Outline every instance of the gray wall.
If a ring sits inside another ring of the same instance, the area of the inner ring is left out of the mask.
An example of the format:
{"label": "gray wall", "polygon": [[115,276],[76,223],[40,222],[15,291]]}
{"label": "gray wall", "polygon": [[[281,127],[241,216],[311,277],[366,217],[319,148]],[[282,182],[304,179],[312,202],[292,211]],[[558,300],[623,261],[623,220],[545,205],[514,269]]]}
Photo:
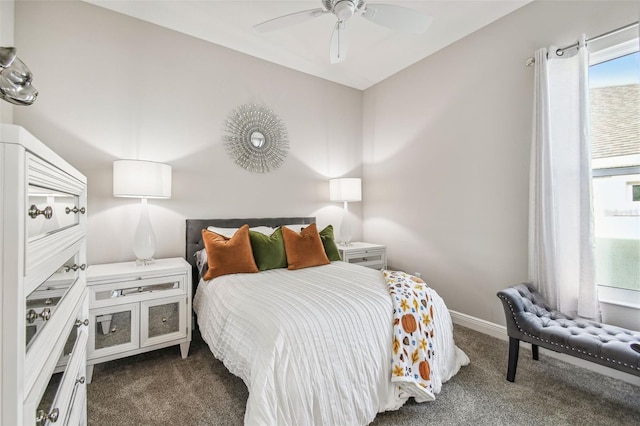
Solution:
{"label": "gray wall", "polygon": [[638,20],[637,2],[590,1],[580,2],[536,1],[408,68],[364,92],[363,117],[364,239],[387,244],[390,266],[410,272],[422,272],[428,283],[442,295],[449,308],[487,321],[504,324],[504,314],[495,294],[499,289],[527,280],[528,189],[532,110],[533,68],[524,66],[524,61],[542,46],[573,44],[581,33],[593,36]]}
{"label": "gray wall", "polygon": [[[342,204],[329,202],[328,177],[361,176],[361,92],[295,71],[79,1],[30,1],[15,3],[15,41],[21,57],[34,73],[40,95],[34,106],[14,109],[14,122],[26,128],[88,177],[89,193],[88,259],[90,263],[133,260],[132,239],[139,215],[139,201],[112,197],[112,162],[116,159],[135,158],[170,163],[173,168],[173,197],[169,200],[150,200],[150,215],[157,237],[156,257],[184,256],[184,218],[316,215],[320,225],[340,223]],[[279,170],[263,175],[250,173],[234,164],[225,151],[222,139],[224,121],[233,109],[244,103],[262,103],[270,107],[286,124],[290,141],[289,155]],[[353,230],[355,239],[361,239],[361,203],[352,203],[351,208],[358,220]]]}

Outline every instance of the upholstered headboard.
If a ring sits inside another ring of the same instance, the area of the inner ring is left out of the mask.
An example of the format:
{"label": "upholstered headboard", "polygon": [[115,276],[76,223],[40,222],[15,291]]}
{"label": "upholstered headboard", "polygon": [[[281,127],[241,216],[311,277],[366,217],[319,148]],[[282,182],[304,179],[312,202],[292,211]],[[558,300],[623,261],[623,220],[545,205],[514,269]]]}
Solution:
{"label": "upholstered headboard", "polygon": [[192,265],[193,283],[194,295],[199,279],[196,264],[195,253],[204,248],[201,231],[209,226],[213,226],[221,228],[238,228],[247,223],[250,227],[263,226],[276,227],[289,224],[308,224],[315,223],[315,217],[280,217],[276,218],[253,218],[243,219],[239,218],[223,219],[186,219],[186,246],[185,259]]}

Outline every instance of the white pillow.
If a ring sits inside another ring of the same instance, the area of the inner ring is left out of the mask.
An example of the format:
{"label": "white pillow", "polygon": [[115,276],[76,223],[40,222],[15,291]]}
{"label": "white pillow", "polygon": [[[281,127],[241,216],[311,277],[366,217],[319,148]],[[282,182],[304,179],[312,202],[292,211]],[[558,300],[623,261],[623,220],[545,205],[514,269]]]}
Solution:
{"label": "white pillow", "polygon": [[[206,230],[211,231],[228,238],[231,238],[234,234],[239,228],[221,228],[210,226]],[[274,229],[270,227],[264,226],[254,227],[249,229],[252,231],[258,232],[263,234],[269,236],[273,233]]]}
{"label": "white pillow", "polygon": [[203,248],[195,253],[194,256],[196,259],[196,265],[199,272],[199,275],[202,277],[206,271],[204,269],[207,264],[207,256],[206,249]]}
{"label": "white pillow", "polygon": [[224,236],[230,239],[239,228],[220,228],[212,226],[209,226],[206,230],[211,231]]}
{"label": "white pillow", "polygon": [[253,231],[258,232],[267,236],[270,236],[275,230],[274,228],[265,226],[257,226],[259,227],[254,227],[250,228],[250,231]]}

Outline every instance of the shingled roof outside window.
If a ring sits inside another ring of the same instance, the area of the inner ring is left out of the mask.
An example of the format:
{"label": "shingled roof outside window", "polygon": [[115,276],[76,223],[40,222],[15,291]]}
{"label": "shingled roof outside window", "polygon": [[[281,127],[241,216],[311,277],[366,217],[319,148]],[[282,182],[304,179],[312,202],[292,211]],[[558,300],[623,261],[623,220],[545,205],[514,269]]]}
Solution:
{"label": "shingled roof outside window", "polygon": [[625,85],[594,88],[590,89],[590,109],[592,157],[594,159],[640,154],[640,84]]}

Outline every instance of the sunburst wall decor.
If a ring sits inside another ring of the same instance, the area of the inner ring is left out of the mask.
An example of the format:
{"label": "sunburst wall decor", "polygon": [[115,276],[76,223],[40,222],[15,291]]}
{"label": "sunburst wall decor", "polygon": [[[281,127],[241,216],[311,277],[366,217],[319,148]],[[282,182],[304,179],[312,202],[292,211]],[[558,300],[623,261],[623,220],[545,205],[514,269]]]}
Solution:
{"label": "sunburst wall decor", "polygon": [[225,146],[229,154],[236,164],[251,172],[266,173],[278,168],[286,158],[289,147],[287,130],[280,118],[264,105],[244,104],[235,109],[230,115],[225,124],[226,135],[224,135]]}

